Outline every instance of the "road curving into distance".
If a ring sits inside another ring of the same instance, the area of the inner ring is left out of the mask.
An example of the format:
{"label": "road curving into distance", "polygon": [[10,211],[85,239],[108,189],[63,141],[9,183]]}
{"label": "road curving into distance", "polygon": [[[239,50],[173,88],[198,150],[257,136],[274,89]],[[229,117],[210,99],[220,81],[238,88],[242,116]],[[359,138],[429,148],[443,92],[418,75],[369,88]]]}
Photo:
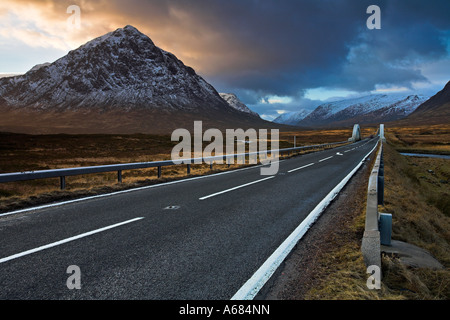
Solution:
{"label": "road curving into distance", "polygon": [[[274,267],[274,261],[284,258],[276,253],[286,250],[285,243],[306,219],[354,171],[377,144],[377,139],[370,139],[328,150],[307,154],[280,161],[279,173],[274,176],[261,176],[259,166],[125,191],[0,215],[0,299],[85,299],[210,300],[251,299],[271,274],[264,266]],[[78,266],[80,289],[69,289],[68,282],[74,279],[68,270],[70,266]]]}

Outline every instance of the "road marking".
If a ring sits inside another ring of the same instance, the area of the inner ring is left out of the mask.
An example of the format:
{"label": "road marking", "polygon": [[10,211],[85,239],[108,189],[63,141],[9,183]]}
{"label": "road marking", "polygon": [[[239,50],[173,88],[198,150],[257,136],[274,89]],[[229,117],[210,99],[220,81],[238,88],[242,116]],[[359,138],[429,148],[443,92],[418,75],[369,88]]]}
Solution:
{"label": "road marking", "polygon": [[119,223],[98,229],[78,235],[45,245],[16,254],[0,259],[0,263],[2,263],[21,257],[40,251],[60,245],[72,241],[92,235],[98,233],[114,228],[139,220],[144,219],[144,217],[139,217]]}
{"label": "road marking", "polygon": [[330,159],[334,157],[332,156],[325,158],[321,160],[318,161],[321,162],[322,162]]}
{"label": "road marking", "polygon": [[[217,176],[236,173],[242,171],[258,168],[265,166],[266,165],[261,164],[254,166],[232,170],[217,173],[209,175],[182,179],[164,183],[141,187],[118,191],[110,193],[96,195],[72,200],[64,201],[52,204],[43,205],[41,206],[18,210],[0,214],[0,217],[12,215],[22,213],[30,212],[42,209],[52,208],[84,201],[89,200],[107,197],[138,191],[162,187],[174,184],[177,184],[196,180],[203,179],[212,178]],[[286,160],[278,160],[271,163],[280,163]]]}
{"label": "road marking", "polygon": [[274,178],[276,176],[271,176],[269,177],[255,181],[238,186],[228,189],[222,191],[206,196],[199,198],[199,200],[204,200],[218,195],[222,194],[239,189],[247,186],[261,182]]}
{"label": "road marking", "polygon": [[252,300],[271,277],[291,251],[298,242],[314,223],[325,209],[338,194],[350,179],[361,166],[364,161],[371,155],[378,145],[378,142],[373,148],[341,182],[315,207],[302,222],[284,241],[261,266],[234,295],[230,300]]}
{"label": "road marking", "polygon": [[343,152],[347,153],[345,152],[350,152],[352,150],[347,150]]}
{"label": "road marking", "polygon": [[289,173],[299,170],[303,169],[310,166],[314,165],[314,163],[312,163],[307,165],[294,169],[293,169],[287,172]]}

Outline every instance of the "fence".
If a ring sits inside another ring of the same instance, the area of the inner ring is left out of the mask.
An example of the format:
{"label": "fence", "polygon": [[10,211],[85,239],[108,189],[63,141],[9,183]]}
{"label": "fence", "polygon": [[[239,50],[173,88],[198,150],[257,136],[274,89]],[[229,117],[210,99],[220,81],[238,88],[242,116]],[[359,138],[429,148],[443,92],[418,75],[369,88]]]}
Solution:
{"label": "fence", "polygon": [[[119,164],[71,168],[21,172],[0,174],[0,183],[23,181],[41,179],[55,178],[59,177],[61,190],[66,189],[66,176],[72,176],[88,174],[112,172],[117,172],[118,183],[122,183],[122,171],[127,170],[153,168],[157,168],[157,174],[159,179],[162,175],[162,167],[167,166],[179,165],[171,160],[164,160],[166,161],[146,162]],[[231,159],[242,157],[258,156],[264,155],[267,157],[268,154],[277,153],[281,155],[284,153],[292,153],[300,151],[317,149],[322,148],[326,148],[337,145],[350,143],[347,141],[338,142],[307,146],[288,148],[283,149],[254,152],[198,158],[186,159],[182,161],[187,167],[187,174],[190,174],[191,164],[200,162],[203,163],[210,163],[211,170],[214,161],[222,160],[229,164]]]}

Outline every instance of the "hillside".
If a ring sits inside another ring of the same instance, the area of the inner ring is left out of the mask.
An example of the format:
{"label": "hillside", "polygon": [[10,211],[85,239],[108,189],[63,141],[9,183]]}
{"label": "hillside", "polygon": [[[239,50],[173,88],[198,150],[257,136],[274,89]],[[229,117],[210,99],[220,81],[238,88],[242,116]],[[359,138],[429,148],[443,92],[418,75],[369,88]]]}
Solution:
{"label": "hillside", "polygon": [[247,113],[254,116],[260,118],[259,114],[253,111],[249,108],[241,101],[239,99],[235,94],[231,93],[219,93],[219,94],[229,105],[230,106],[235,109],[242,112]]}
{"label": "hillside", "polygon": [[272,121],[275,123],[291,125],[296,125],[312,112],[311,111],[305,109],[301,109],[301,110],[294,112],[289,112],[282,114]]}
{"label": "hillside", "polygon": [[412,113],[404,120],[399,122],[399,124],[404,125],[421,125],[450,124],[450,80],[442,90],[432,97],[423,103]]}
{"label": "hillside", "polygon": [[222,98],[213,86],[208,83],[191,68],[187,66],[174,55],[155,46],[151,39],[131,26],[125,26],[89,42],[54,62],[37,65],[24,75],[0,78],[0,111],[3,115],[0,121],[0,131],[6,131],[39,134],[40,133],[169,133],[178,128],[191,128],[194,120],[203,120],[205,126],[217,128],[242,127],[261,127],[270,128],[274,125],[249,112],[243,112],[232,107]]}

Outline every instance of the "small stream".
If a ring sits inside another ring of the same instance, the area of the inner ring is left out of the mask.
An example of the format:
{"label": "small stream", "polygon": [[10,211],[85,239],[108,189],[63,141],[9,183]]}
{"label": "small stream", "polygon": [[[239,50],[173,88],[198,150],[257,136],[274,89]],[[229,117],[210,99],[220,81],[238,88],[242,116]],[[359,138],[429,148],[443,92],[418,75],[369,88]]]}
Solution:
{"label": "small stream", "polygon": [[400,153],[400,154],[405,156],[420,157],[436,158],[447,159],[447,160],[450,159],[450,155],[446,155],[432,154],[427,154],[409,153]]}

